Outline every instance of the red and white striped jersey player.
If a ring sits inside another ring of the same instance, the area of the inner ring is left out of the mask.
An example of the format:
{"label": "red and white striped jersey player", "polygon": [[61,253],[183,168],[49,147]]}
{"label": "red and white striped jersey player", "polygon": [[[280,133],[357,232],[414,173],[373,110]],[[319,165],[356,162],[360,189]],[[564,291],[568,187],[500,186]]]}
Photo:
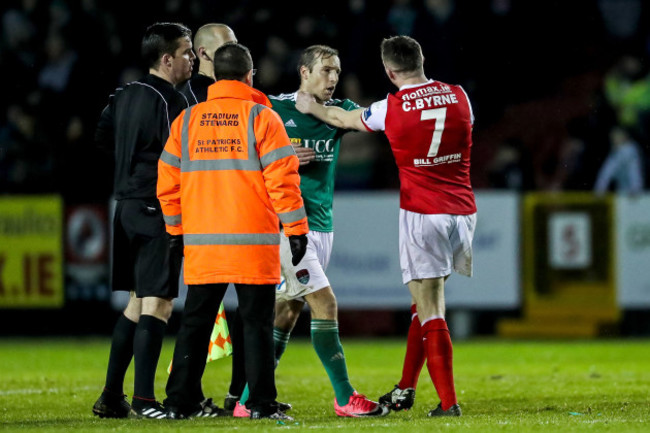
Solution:
{"label": "red and white striped jersey player", "polygon": [[300,111],[310,114],[334,126],[365,131],[385,131],[399,171],[400,181],[399,249],[403,281],[408,287],[412,297],[412,321],[409,329],[406,353],[401,380],[392,390],[378,400],[394,410],[408,409],[413,405],[418,376],[426,359],[427,368],[440,399],[440,404],[429,412],[428,416],[461,416],[456,394],[453,377],[452,345],[445,317],[444,283],[452,271],[468,276],[472,276],[472,244],[476,223],[476,205],[470,181],[470,156],[472,141],[473,112],[469,99],[462,87],[428,79],[424,74],[422,50],[418,42],[408,36],[397,36],[384,40],[381,45],[382,59],[387,76],[399,90],[366,108],[348,111],[336,107],[317,104],[309,94],[299,93],[296,105]]}

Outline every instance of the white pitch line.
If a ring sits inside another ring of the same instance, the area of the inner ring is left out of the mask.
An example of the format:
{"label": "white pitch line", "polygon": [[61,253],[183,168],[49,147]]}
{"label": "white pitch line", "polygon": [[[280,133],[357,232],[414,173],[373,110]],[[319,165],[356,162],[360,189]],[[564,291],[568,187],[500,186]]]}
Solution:
{"label": "white pitch line", "polygon": [[42,394],[56,394],[64,392],[68,392],[85,391],[97,388],[95,387],[85,386],[87,387],[59,389],[61,388],[49,388],[45,389],[39,388],[14,389],[10,390],[0,390],[0,396],[19,395]]}

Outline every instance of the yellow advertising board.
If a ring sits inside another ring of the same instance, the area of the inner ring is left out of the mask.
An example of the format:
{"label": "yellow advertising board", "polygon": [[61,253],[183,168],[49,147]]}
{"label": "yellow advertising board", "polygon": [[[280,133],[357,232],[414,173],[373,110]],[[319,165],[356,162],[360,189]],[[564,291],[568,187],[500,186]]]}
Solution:
{"label": "yellow advertising board", "polygon": [[598,321],[615,321],[620,316],[616,301],[614,257],[613,203],[610,196],[599,197],[588,193],[566,192],[561,194],[537,193],[527,195],[524,201],[524,214],[528,216],[525,220],[524,234],[525,280],[525,306],[530,314],[544,316],[549,314],[553,317],[563,315],[573,318],[586,318]]}
{"label": "yellow advertising board", "polygon": [[527,193],[523,202],[523,258],[524,270],[523,274],[524,316],[520,319],[504,319],[499,325],[499,333],[504,336],[529,337],[593,337],[607,332],[614,327],[620,316],[620,310],[616,301],[615,270],[615,244],[613,220],[614,205],[611,196],[599,197],[587,192],[572,192],[552,193]]}
{"label": "yellow advertising board", "polygon": [[63,306],[64,300],[63,267],[63,205],[60,196],[0,196],[0,308],[58,308]]}

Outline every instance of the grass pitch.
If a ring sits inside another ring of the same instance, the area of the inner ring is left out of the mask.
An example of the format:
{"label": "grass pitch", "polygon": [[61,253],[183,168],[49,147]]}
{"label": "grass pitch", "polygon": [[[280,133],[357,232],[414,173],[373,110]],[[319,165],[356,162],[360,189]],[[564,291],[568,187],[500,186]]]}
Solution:
{"label": "grass pitch", "polygon": [[[457,392],[464,414],[461,418],[430,419],[425,415],[438,401],[425,368],[421,376],[414,408],[407,412],[390,413],[386,418],[354,419],[336,417],[333,410],[333,394],[325,373],[309,342],[303,338],[291,341],[276,373],[280,400],[291,402],[295,407],[290,413],[297,421],[283,424],[272,421],[225,418],[183,421],[123,420],[101,420],[92,415],[91,408],[102,388],[110,343],[109,339],[0,339],[0,430],[22,432],[151,432],[278,431],[282,430],[328,432],[554,432],[650,432],[650,341],[630,340],[612,341],[520,342],[485,340],[455,343],[455,372]],[[375,399],[392,388],[399,379],[405,342],[396,340],[374,340],[366,341],[343,339],[351,381],[357,390]],[[230,363],[229,359],[209,363],[204,378],[204,392],[221,405],[229,383]],[[165,397],[166,370],[173,348],[173,337],[168,337],[165,343],[157,376],[157,396],[161,400]],[[126,382],[127,395],[132,391],[133,371],[131,366]]]}

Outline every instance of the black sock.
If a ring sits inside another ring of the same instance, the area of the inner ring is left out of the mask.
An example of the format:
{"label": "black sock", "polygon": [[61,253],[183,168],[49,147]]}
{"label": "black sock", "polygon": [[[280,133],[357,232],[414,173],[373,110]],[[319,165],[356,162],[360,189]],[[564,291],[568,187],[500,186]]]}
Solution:
{"label": "black sock", "polygon": [[153,316],[147,315],[142,315],[136,329],[134,341],[135,376],[134,389],[133,397],[135,406],[138,406],[137,400],[141,400],[144,404],[145,402],[155,400],[154,385],[155,376],[166,326],[165,322]]}
{"label": "black sock", "polygon": [[111,394],[119,395],[123,395],[123,385],[126,372],[133,356],[133,344],[135,331],[137,324],[122,314],[118,319],[115,325],[113,333],[108,365],[105,386],[105,390]]}

